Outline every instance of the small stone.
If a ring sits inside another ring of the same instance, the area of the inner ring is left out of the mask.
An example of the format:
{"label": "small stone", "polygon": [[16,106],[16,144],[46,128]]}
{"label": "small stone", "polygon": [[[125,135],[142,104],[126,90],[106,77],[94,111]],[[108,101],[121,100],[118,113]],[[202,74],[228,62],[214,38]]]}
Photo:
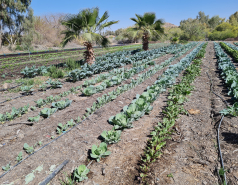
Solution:
{"label": "small stone", "polygon": [[105,175],[105,168],[102,168],[102,175]]}
{"label": "small stone", "polygon": [[4,83],[2,87],[4,88],[2,89],[6,89],[9,88],[10,85],[8,83]]}

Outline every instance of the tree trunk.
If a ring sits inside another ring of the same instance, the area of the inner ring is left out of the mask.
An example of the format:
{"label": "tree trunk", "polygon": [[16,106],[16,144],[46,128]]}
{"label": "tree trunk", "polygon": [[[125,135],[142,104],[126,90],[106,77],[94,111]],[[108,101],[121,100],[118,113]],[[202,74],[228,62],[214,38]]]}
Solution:
{"label": "tree trunk", "polygon": [[149,42],[148,41],[149,37],[148,39],[148,34],[146,33],[144,33],[142,37],[143,45],[143,50],[147,51],[149,49],[148,46]]}
{"label": "tree trunk", "polygon": [[91,65],[92,64],[94,63],[95,59],[94,53],[92,45],[92,43],[86,42],[84,42],[84,46],[86,46],[86,51],[84,53],[85,62]]}

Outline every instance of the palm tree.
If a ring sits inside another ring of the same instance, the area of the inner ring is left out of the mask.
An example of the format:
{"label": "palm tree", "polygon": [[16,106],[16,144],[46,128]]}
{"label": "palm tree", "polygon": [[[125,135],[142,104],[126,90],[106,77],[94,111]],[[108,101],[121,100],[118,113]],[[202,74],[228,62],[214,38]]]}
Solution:
{"label": "palm tree", "polygon": [[135,35],[133,36],[135,36],[140,33],[142,34],[143,48],[144,50],[148,50],[149,39],[150,37],[154,37],[158,38],[160,34],[160,33],[164,33],[164,28],[163,30],[162,26],[164,23],[165,22],[161,19],[156,20],[156,16],[155,13],[144,13],[144,15],[143,16],[136,14],[137,19],[135,18],[129,18],[133,21],[136,22],[135,27],[129,30]]}
{"label": "palm tree", "polygon": [[94,52],[93,50],[92,43],[95,42],[103,47],[107,47],[110,42],[109,41],[106,37],[101,34],[101,31],[105,28],[110,26],[116,23],[118,23],[118,21],[110,21],[108,22],[107,20],[109,16],[108,12],[106,11],[100,19],[99,16],[99,9],[97,8],[94,8],[90,9],[85,9],[79,12],[78,14],[74,15],[69,15],[65,16],[61,22],[61,24],[65,26],[67,28],[61,33],[65,35],[65,36],[61,44],[62,44],[63,48],[68,42],[70,42],[75,39],[79,41],[83,39],[83,44],[86,48],[86,51],[84,53],[85,62],[89,63],[87,64],[92,64],[95,60]]}

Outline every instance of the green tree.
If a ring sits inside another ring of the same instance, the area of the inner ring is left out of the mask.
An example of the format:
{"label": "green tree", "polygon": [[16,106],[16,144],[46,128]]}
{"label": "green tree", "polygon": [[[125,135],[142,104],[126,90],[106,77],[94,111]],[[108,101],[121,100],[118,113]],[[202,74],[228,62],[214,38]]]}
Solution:
{"label": "green tree", "polygon": [[214,16],[210,19],[209,19],[208,23],[210,28],[213,29],[217,26],[225,21],[225,18],[221,18],[217,15],[215,16]]}
{"label": "green tree", "polygon": [[136,14],[135,14],[137,18],[129,18],[133,21],[136,22],[135,27],[128,30],[128,31],[132,33],[133,37],[136,37],[136,35],[141,33],[143,36],[142,35],[143,48],[144,50],[148,50],[149,40],[150,37],[155,37],[159,38],[160,34],[163,33],[164,33],[164,28],[163,30],[162,26],[164,23],[165,22],[161,19],[156,20],[156,16],[155,13],[144,13],[144,15],[143,16]]}
{"label": "green tree", "polygon": [[104,36],[101,33],[103,29],[112,25],[116,23],[118,23],[118,21],[110,21],[108,22],[107,20],[109,17],[107,10],[100,19],[99,16],[99,9],[97,8],[93,8],[91,9],[85,9],[81,11],[77,14],[75,15],[69,15],[65,16],[61,22],[66,28],[67,29],[62,32],[65,36],[62,42],[62,46],[64,47],[67,43],[75,39],[79,40],[83,40],[83,43],[86,48],[86,51],[84,52],[85,62],[92,64],[95,60],[94,52],[92,46],[93,42],[95,42],[99,45],[104,46],[102,47],[107,47],[109,43],[109,40]]}
{"label": "green tree", "polygon": [[24,20],[22,25],[23,29],[22,45],[24,50],[30,50],[31,48],[32,43],[34,35],[36,34],[35,27],[34,28],[35,19],[33,15],[33,9],[29,9],[28,14]]}
{"label": "green tree", "polygon": [[238,26],[238,11],[237,11],[229,17],[229,23],[234,26]]}
{"label": "green tree", "polygon": [[20,36],[23,29],[21,26],[23,22],[24,18],[24,14],[27,12],[29,7],[31,3],[31,0],[1,0],[0,7],[0,45],[2,42],[2,37],[7,34],[3,34],[7,32],[8,32],[8,36],[11,38],[5,38],[11,45],[16,43],[17,40]]}
{"label": "green tree", "polygon": [[196,41],[200,40],[204,40],[206,35],[206,32],[204,31],[206,27],[205,28],[204,24],[200,23],[198,19],[193,19],[189,18],[189,19],[181,21],[180,23],[180,27],[184,32],[184,34],[179,38],[182,40],[192,40],[192,41],[196,40]]}

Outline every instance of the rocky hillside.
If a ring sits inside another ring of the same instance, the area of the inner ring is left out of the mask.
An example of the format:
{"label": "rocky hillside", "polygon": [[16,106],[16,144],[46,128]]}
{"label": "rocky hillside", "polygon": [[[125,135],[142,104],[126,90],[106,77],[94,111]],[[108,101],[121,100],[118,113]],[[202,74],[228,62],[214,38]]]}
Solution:
{"label": "rocky hillside", "polygon": [[175,25],[174,24],[168,23],[166,22],[163,27],[167,28],[174,27],[179,27]]}

